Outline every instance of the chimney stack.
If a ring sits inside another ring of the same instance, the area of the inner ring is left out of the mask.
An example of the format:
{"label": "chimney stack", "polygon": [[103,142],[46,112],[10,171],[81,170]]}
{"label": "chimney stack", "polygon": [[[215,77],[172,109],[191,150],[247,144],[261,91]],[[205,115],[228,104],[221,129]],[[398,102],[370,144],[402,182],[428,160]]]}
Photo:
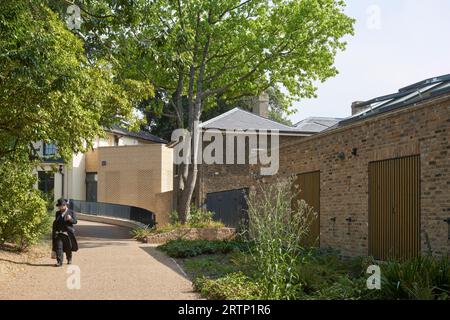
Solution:
{"label": "chimney stack", "polygon": [[367,109],[368,109],[367,105],[365,106],[360,106],[361,103],[363,103],[363,101],[356,101],[352,103],[351,108],[351,114],[354,115],[363,111]]}
{"label": "chimney stack", "polygon": [[269,98],[268,93],[264,92],[260,94],[260,96],[254,98],[253,109],[253,113],[262,117],[267,118],[269,117]]}

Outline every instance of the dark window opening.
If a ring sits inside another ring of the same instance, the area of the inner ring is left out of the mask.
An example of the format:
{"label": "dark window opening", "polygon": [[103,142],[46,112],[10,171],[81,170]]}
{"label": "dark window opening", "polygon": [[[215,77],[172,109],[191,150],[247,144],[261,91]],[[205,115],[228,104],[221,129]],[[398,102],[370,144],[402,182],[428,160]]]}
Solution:
{"label": "dark window opening", "polygon": [[54,173],[49,171],[38,171],[38,189],[45,194],[49,196],[53,196],[54,192]]}
{"label": "dark window opening", "polygon": [[86,201],[91,202],[97,202],[97,196],[98,176],[96,172],[94,173],[86,173]]}
{"label": "dark window opening", "polygon": [[114,146],[119,146],[119,143],[120,137],[116,135],[114,135]]}

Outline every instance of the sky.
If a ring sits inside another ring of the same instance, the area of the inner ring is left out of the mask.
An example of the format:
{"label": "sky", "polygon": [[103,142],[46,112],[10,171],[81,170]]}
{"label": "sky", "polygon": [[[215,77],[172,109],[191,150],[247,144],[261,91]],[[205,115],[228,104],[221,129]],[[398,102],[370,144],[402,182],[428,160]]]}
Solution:
{"label": "sky", "polygon": [[290,117],[293,123],[311,116],[346,117],[351,114],[351,102],[356,101],[363,101],[379,96],[396,92],[400,88],[419,81],[446,74],[450,74],[450,0],[347,0],[346,14],[356,19],[355,26],[355,35],[347,38],[348,45],[345,51],[339,53],[336,57],[335,65],[339,72],[337,76],[329,79],[323,83],[317,83],[317,98],[298,101],[292,105],[298,111]]}

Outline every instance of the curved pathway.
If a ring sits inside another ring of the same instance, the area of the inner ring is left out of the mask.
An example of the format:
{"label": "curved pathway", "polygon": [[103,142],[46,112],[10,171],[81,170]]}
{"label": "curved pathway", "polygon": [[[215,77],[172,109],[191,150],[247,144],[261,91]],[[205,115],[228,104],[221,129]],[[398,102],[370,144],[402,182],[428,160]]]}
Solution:
{"label": "curved pathway", "polygon": [[[80,221],[76,227],[76,232],[80,250],[74,253],[72,275],[66,264],[61,268],[54,267],[55,260],[50,259],[50,251],[47,257],[37,259],[31,263],[22,263],[20,270],[6,280],[0,282],[0,299],[67,299],[71,300],[92,299],[196,299],[197,295],[192,290],[192,284],[186,277],[175,261],[157,250],[154,245],[142,244],[130,238],[129,229],[121,227],[85,221]],[[77,287],[77,281],[74,275],[78,265],[80,273],[80,288],[69,289],[67,284],[69,281],[69,287]]]}

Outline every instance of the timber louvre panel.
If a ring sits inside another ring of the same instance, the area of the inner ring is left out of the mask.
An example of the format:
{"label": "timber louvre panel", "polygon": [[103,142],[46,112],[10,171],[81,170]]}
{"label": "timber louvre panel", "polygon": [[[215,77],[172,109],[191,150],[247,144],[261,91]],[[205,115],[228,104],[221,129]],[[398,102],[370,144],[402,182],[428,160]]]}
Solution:
{"label": "timber louvre panel", "polygon": [[311,223],[309,233],[305,240],[305,245],[316,246],[320,246],[320,171],[313,171],[315,172],[310,172],[298,174],[295,181],[294,180],[294,185],[298,186],[298,196],[293,200],[298,200],[303,199],[308,205],[312,206],[317,214],[316,218]]}
{"label": "timber louvre panel", "polygon": [[403,260],[417,257],[420,252],[420,155],[377,161],[369,163],[369,254],[378,260],[399,259]]}

